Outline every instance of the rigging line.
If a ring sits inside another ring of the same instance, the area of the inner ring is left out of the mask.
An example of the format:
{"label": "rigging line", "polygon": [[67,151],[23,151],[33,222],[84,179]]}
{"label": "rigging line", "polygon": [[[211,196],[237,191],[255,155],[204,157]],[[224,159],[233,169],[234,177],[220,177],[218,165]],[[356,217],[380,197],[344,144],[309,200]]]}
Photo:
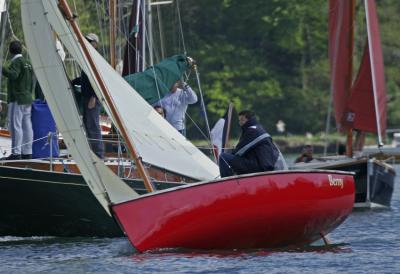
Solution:
{"label": "rigging line", "polygon": [[[130,35],[129,31],[131,31],[127,28],[125,29],[128,29],[128,34],[124,32],[123,28],[121,26],[117,25],[116,30],[117,32],[122,34],[122,36],[123,42],[122,40],[121,43],[122,45],[122,42],[127,43],[129,47],[130,46],[136,49],[135,45],[129,40],[129,35]],[[146,16],[145,15],[144,5],[140,5],[144,8],[140,8],[140,11],[138,12],[142,13],[142,16]],[[101,12],[105,13],[105,9],[104,6],[98,9],[98,12],[101,8]],[[138,53],[140,58],[141,58],[145,57],[139,51]],[[146,35],[146,40],[148,45],[150,44],[147,36]],[[147,66],[150,64],[147,62],[144,64]],[[146,26],[143,27],[146,28]],[[143,30],[146,31],[146,30],[147,29]],[[98,1],[100,0],[95,0]]]}
{"label": "rigging line", "polygon": [[[10,19],[11,17],[9,13],[8,8],[6,11],[7,15],[6,17],[9,24],[10,29],[11,33],[11,36],[16,40],[20,41],[20,40],[15,34],[13,30],[12,23],[11,24],[11,19]],[[9,0],[8,5],[9,8],[10,6],[10,0]]]}
{"label": "rigging line", "polygon": [[206,135],[203,131],[198,125],[187,112],[186,115],[191,121],[203,136],[205,139],[206,140],[208,141],[208,137]]}
{"label": "rigging line", "polygon": [[105,47],[105,45],[104,41],[107,41],[103,38],[107,36],[106,35],[104,29],[104,23],[105,19],[103,20],[101,15],[101,11],[105,12],[104,8],[105,7],[101,8],[101,4],[99,4],[99,0],[96,0],[95,5],[96,3],[96,9],[98,22],[100,34],[100,38],[102,42],[103,40],[102,47],[102,55],[106,57],[108,53]]}
{"label": "rigging line", "polygon": [[[195,68],[195,72],[198,86],[200,94],[202,111],[204,112],[205,119],[207,131],[208,131],[209,137],[205,137],[207,138],[205,139],[209,141],[211,146],[212,146],[211,136],[211,132],[208,119],[202,91],[201,87],[199,74],[196,66]],[[187,50],[184,37],[183,26],[181,18],[180,5],[179,0],[176,0],[177,13],[178,17],[179,26],[180,34],[184,51],[184,54],[187,55]],[[185,73],[186,78],[188,79],[189,77],[190,76]]]}
{"label": "rigging line", "polygon": [[[194,68],[195,72],[200,94],[202,111],[204,112],[204,116],[206,124],[207,132],[208,130],[209,137],[208,142],[209,140],[211,147],[212,145],[211,136],[211,132],[207,115],[206,106],[205,106],[203,93],[201,88],[200,77],[199,73],[197,69],[197,65],[195,63]],[[217,158],[216,160],[218,160]]]}
{"label": "rigging line", "polygon": [[[154,79],[157,91],[159,102],[162,98],[161,97],[160,88],[159,88],[157,79],[158,79],[157,75],[156,75],[154,66],[151,67],[154,77]],[[150,44],[149,35],[145,35],[145,42],[146,42],[150,52],[150,50],[152,50],[151,46],[154,46]],[[149,32],[148,28],[147,27],[145,23],[143,26],[143,32]],[[142,17],[145,16],[145,9],[144,4],[142,10],[141,8],[142,16]],[[164,108],[164,106],[162,104],[162,102],[160,102],[162,108]]]}
{"label": "rigging line", "polygon": [[177,12],[179,25],[180,29],[180,33],[183,45],[184,53],[186,56],[187,52],[185,42],[183,31],[183,28],[181,19],[181,15],[179,5],[180,7],[179,0],[176,0]]}
{"label": "rigging line", "polygon": [[75,0],[73,0],[73,3],[75,14],[77,13],[77,8]]}
{"label": "rigging line", "polygon": [[[124,13],[124,9],[122,5],[118,5],[120,6],[117,6],[119,16],[117,16],[117,24],[116,28],[119,28],[124,29],[125,27],[125,23],[123,17]],[[123,60],[123,54],[122,47],[123,49],[121,42],[121,38],[119,37],[116,38],[120,41],[118,48],[118,59],[117,66],[119,61]],[[123,31],[122,34],[124,34]]]}

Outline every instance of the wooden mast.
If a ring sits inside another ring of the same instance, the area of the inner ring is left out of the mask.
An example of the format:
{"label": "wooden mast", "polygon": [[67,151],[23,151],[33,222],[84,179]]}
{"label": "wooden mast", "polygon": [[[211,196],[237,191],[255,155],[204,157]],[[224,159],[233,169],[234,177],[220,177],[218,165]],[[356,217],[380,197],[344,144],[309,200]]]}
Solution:
{"label": "wooden mast", "polygon": [[116,16],[116,12],[117,0],[110,0],[109,5],[109,26],[110,34],[109,32],[110,46],[110,63],[111,65],[115,70],[116,66],[116,47],[115,43],[116,37],[116,19],[115,21]]}
{"label": "wooden mast", "polygon": [[114,104],[107,88],[97,69],[97,68],[90,54],[88,49],[85,44],[83,35],[80,30],[75,21],[75,18],[66,0],[60,0],[59,7],[67,21],[70,23],[77,38],[84,52],[85,56],[88,60],[95,77],[99,84],[103,92],[104,97],[106,101],[109,106],[112,113],[120,130],[121,134],[126,141],[128,149],[133,157],[139,173],[144,182],[146,188],[148,192],[153,192],[154,188],[146,172],[140,157],[136,151],[133,145],[130,141],[129,136],[126,129]]}
{"label": "wooden mast", "polygon": [[[347,86],[348,90],[348,97],[349,99],[351,95],[352,79],[353,61],[354,39],[354,31],[355,9],[355,0],[351,0],[347,2],[350,7],[350,18],[351,26],[349,34],[349,45],[350,53],[348,57],[349,59],[348,66],[349,64],[349,74]],[[348,128],[347,132],[346,153],[347,157],[352,157],[353,155],[353,130],[352,128]]]}

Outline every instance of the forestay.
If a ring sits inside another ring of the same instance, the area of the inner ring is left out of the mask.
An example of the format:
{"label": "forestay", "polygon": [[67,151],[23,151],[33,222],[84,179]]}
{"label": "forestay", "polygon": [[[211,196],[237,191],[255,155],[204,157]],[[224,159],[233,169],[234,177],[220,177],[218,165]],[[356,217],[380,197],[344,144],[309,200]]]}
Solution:
{"label": "forestay", "polygon": [[114,174],[95,154],[91,152],[83,127],[82,121],[79,116],[73,96],[70,84],[66,76],[63,64],[57,52],[53,31],[46,18],[44,9],[41,0],[21,0],[21,8],[23,28],[27,47],[36,76],[41,86],[56,122],[57,126],[65,141],[69,151],[77,163],[84,178],[87,183],[96,197],[110,215],[108,206],[110,201],[115,202],[129,200],[139,196],[135,192]]}
{"label": "forestay", "polygon": [[[199,150],[157,113],[107,62],[86,40],[85,42],[88,48],[98,70],[112,98],[112,100],[126,128],[131,142],[135,145],[135,149],[142,158],[144,162],[199,180],[209,180],[218,177],[219,173],[217,165]],[[81,47],[69,24],[63,17],[57,6],[57,1],[53,1],[41,0],[48,14],[48,18],[50,23],[67,49],[79,64],[88,76],[91,83],[97,95],[101,100],[108,114],[115,124],[115,119],[106,103],[98,82],[95,78]]]}

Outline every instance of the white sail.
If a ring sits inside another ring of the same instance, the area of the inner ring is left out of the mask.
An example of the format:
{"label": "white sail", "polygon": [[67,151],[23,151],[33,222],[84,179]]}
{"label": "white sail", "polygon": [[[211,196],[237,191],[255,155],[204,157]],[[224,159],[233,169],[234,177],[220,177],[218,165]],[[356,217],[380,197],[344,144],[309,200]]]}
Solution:
{"label": "white sail", "polygon": [[[92,46],[86,41],[88,48],[98,70],[111,95],[114,104],[119,112],[119,114],[127,129],[130,140],[134,145],[138,153],[142,158],[144,162],[193,178],[200,180],[209,180],[218,177],[219,173],[217,165],[206,156],[176,130],[164,119],[122,78]],[[57,6],[57,1],[42,0],[43,5],[48,13],[48,18],[50,23],[59,36],[60,40],[86,73],[97,95],[102,101],[109,115],[115,124],[115,120],[109,108],[105,103],[99,84],[96,80],[73,31],[69,24],[63,17]]]}
{"label": "white sail", "polygon": [[2,18],[2,13],[6,11],[6,4],[5,0],[0,0],[0,23]]}
{"label": "white sail", "polygon": [[0,0],[0,13],[6,11],[6,4],[5,0]]}
{"label": "white sail", "polygon": [[84,178],[87,183],[96,197],[109,214],[109,201],[113,202],[129,200],[139,195],[134,191],[121,180],[91,151],[84,131],[82,121],[79,115],[73,96],[70,84],[66,76],[64,67],[56,48],[56,41],[54,40],[53,31],[47,20],[41,0],[21,0],[21,6],[22,20],[25,39],[34,70],[58,127],[71,154],[77,163]]}

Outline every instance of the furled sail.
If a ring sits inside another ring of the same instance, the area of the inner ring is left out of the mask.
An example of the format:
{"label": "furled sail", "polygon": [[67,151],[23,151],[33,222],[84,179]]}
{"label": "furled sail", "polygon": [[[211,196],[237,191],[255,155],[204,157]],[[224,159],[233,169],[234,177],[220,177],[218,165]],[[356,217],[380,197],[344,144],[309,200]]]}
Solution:
{"label": "furled sail", "polygon": [[[148,104],[106,61],[87,41],[85,41],[96,66],[99,71],[102,78],[110,93],[114,104],[119,112],[119,115],[127,128],[130,140],[134,145],[138,153],[142,158],[144,162],[199,180],[208,180],[216,178],[219,174],[217,165],[206,156],[175,129]],[[70,27],[69,23],[66,22],[58,8],[56,1],[41,0],[47,12],[47,17],[50,23],[59,36],[64,45],[88,76],[91,83],[98,97],[102,102],[110,117],[115,121],[115,117],[113,117],[109,107],[105,102],[101,89],[85,57],[76,37]]]}
{"label": "furled sail", "polygon": [[185,55],[176,55],[165,59],[160,62],[160,63],[148,68],[144,71],[128,75],[124,77],[127,82],[150,104],[154,104],[162,98],[169,92],[171,88],[182,76],[188,67],[187,59]]}
{"label": "furled sail", "polygon": [[21,0],[21,7],[22,19],[24,34],[28,50],[36,76],[46,97],[49,106],[57,124],[58,129],[62,135],[71,154],[77,163],[84,178],[90,188],[96,197],[109,214],[109,201],[115,202],[129,200],[139,196],[134,191],[121,180],[91,151],[83,128],[84,128],[75,103],[70,83],[66,76],[64,67],[56,48],[56,42],[53,35],[53,30],[49,24],[46,17],[46,13],[41,0]]}
{"label": "furled sail", "polygon": [[378,133],[380,143],[385,133],[386,125],[387,100],[384,73],[384,67],[377,14],[375,0],[366,0],[365,3],[368,38],[365,48],[360,68],[356,80],[353,85],[345,116],[350,127],[368,132]]}

